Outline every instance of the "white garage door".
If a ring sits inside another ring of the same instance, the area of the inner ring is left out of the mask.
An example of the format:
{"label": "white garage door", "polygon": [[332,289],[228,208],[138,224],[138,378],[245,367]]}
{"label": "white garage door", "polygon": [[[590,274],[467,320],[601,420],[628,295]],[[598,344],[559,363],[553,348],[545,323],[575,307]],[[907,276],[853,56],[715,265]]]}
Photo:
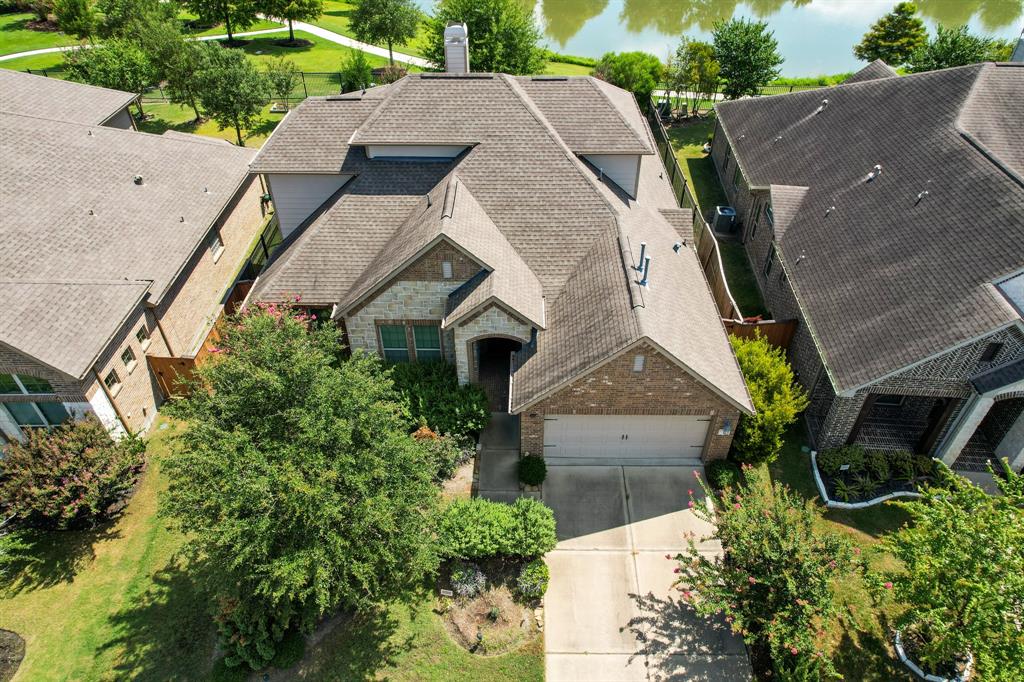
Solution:
{"label": "white garage door", "polygon": [[570,415],[551,415],[544,418],[544,457],[555,462],[568,459],[632,460],[645,459],[699,459],[703,451],[705,439],[711,420],[709,416]]}

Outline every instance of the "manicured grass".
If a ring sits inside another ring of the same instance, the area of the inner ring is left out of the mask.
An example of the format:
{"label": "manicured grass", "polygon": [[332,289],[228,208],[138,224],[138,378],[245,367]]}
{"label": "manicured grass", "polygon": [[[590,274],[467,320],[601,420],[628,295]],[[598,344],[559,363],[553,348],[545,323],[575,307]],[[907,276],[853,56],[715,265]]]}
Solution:
{"label": "manicured grass", "polygon": [[[295,31],[296,39],[307,40],[313,44],[302,47],[284,47],[276,43],[287,38],[287,34],[272,34],[245,39],[248,43],[242,48],[250,58],[257,62],[266,62],[279,55],[283,55],[294,62],[300,71],[309,72],[338,72],[341,68],[343,59],[347,59],[352,49],[303,32]],[[373,68],[387,65],[387,59],[367,53],[367,60]]]}
{"label": "manicured grass", "polygon": [[[324,4],[324,12],[322,16],[312,23],[317,26],[351,38],[356,38],[350,27],[350,21],[349,17],[353,9],[353,4],[339,0],[326,0]],[[423,51],[426,41],[426,35],[422,21],[417,36],[405,45],[393,45],[394,52],[420,57],[424,56]],[[382,44],[378,46],[386,48],[386,45]]]}
{"label": "manicured grass", "polygon": [[[714,131],[714,117],[710,117],[666,128],[680,166],[693,193],[702,214],[709,219],[716,205],[728,205],[728,200],[722,188],[711,157],[703,152],[703,146]],[[759,315],[769,316],[748,261],[742,244],[723,239],[719,241],[723,264],[730,290],[743,315],[749,317]]]}
{"label": "manicured grass", "polygon": [[434,611],[434,600],[425,592],[410,604],[390,604],[373,613],[360,616],[328,633],[287,678],[313,681],[382,679],[394,682],[446,682],[450,680],[473,680],[478,682],[514,680],[527,682],[544,680],[543,636],[539,636],[521,649],[499,656],[487,657],[471,654],[455,643],[447,633],[441,619]]}
{"label": "manicured grass", "polygon": [[[181,12],[177,15],[183,23],[183,32],[187,35],[199,37],[204,36],[221,35],[226,34],[224,23],[217,24],[210,27],[190,27],[187,22],[197,19],[196,15],[185,12]],[[233,26],[233,33],[239,33],[283,27],[282,23],[275,21],[260,19],[251,26],[241,29]]]}
{"label": "manicured grass", "polygon": [[0,68],[22,71],[29,69],[54,69],[59,67],[63,64],[64,58],[62,53],[58,52],[17,58],[8,60],[0,61]]}
{"label": "manicured grass", "polygon": [[[207,120],[196,126],[194,122],[194,113],[190,108],[170,103],[144,103],[144,109],[148,118],[138,124],[139,129],[145,132],[161,134],[167,130],[173,130],[224,139],[236,144],[236,136],[233,128],[219,130],[215,121]],[[243,130],[243,138],[247,147],[257,148],[262,146],[285,114],[270,114],[268,104],[263,110],[261,123],[250,130]]]}
{"label": "manicured grass", "polygon": [[[836,586],[843,613],[839,623],[828,635],[836,642],[837,667],[846,680],[885,680],[908,679],[896,661],[889,638],[889,624],[897,613],[892,608],[877,610],[865,584],[859,578]],[[909,516],[895,505],[883,504],[861,510],[846,511],[828,510],[822,522],[829,528],[846,534],[858,545],[873,570],[891,570],[898,567],[896,559],[883,550],[879,540],[882,535],[893,531],[909,521]],[[807,499],[820,501],[811,472],[809,454],[800,451],[806,439],[803,427],[799,426],[790,431],[783,453],[770,467],[772,478],[785,484]]]}
{"label": "manicured grass", "polygon": [[9,54],[38,49],[60,46],[73,45],[78,42],[76,38],[59,31],[51,31],[35,30],[27,28],[27,23],[35,19],[34,15],[30,13],[0,14],[0,54]]}
{"label": "manicured grass", "polygon": [[[169,441],[179,427],[160,428],[161,420],[148,438],[148,465],[138,488],[121,518],[90,531],[34,533],[31,537],[33,562],[14,574],[0,593],[0,628],[16,631],[27,640],[26,657],[19,671],[19,680],[187,680],[212,679],[212,669],[218,656],[208,598],[199,591],[185,559],[176,555],[183,542],[157,515],[157,498],[168,482],[161,475],[161,461],[170,455]],[[434,681],[465,679],[484,680],[543,680],[543,638],[539,636],[520,650],[498,657],[475,656],[462,649],[447,635],[440,617],[432,611],[433,599],[425,590],[407,604],[395,603],[337,626],[309,651],[296,671],[270,671],[274,679]]]}
{"label": "manicured grass", "polygon": [[594,71],[592,67],[562,62],[548,61],[546,64],[545,74],[553,75],[574,76],[582,76],[589,75]]}
{"label": "manicured grass", "polygon": [[159,680],[203,678],[210,667],[214,633],[205,600],[199,595],[183,561],[174,557],[182,542],[156,515],[157,495],[166,484],[160,473],[161,460],[168,455],[168,440],[174,430],[157,428],[148,443],[148,468],[126,511],[118,520],[90,531],[40,532],[32,535],[34,563],[12,578],[11,584],[0,594],[0,627],[19,632],[27,642],[26,657],[19,672],[20,680],[57,679],[93,680],[126,678]]}

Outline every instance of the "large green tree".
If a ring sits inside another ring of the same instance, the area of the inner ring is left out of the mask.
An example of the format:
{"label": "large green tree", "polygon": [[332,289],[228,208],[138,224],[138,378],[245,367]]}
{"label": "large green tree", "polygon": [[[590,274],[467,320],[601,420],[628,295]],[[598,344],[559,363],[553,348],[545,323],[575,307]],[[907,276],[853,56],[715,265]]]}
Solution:
{"label": "large green tree", "polygon": [[808,403],[807,395],[796,382],[793,371],[787,360],[783,350],[770,344],[765,337],[758,335],[752,338],[739,338],[731,335],[730,340],[749,391],[755,411],[754,415],[743,415],[738,423],[732,446],[733,455],[741,461],[751,463],[772,462],[781,451],[786,430],[806,407]]}
{"label": "large green tree", "polygon": [[421,17],[418,9],[411,0],[356,0],[350,19],[350,26],[356,37],[361,41],[373,44],[386,43],[389,53],[389,63],[394,66],[393,45],[404,45],[416,36]]}
{"label": "large green tree", "polygon": [[900,66],[906,63],[914,51],[927,42],[927,34],[924,23],[917,15],[917,6],[911,2],[901,2],[894,7],[892,11],[880,18],[864,35],[860,43],[853,47],[853,54],[859,59],[870,62],[879,59],[894,67]]}
{"label": "large green tree", "polygon": [[324,10],[324,0],[256,0],[262,12],[267,15],[277,18],[286,20],[289,28],[289,43],[296,44],[293,25],[293,21],[314,21],[322,15]]}
{"label": "large green tree", "polygon": [[199,101],[204,111],[217,122],[221,130],[230,127],[235,129],[238,146],[244,146],[241,129],[251,129],[260,119],[261,111],[268,98],[269,85],[264,76],[241,51],[224,48],[219,45],[204,42],[204,53],[201,59],[203,68],[195,75]]}
{"label": "large green tree", "polygon": [[243,30],[256,22],[261,8],[256,0],[183,0],[183,6],[198,17],[200,21],[212,24],[224,22],[228,45],[235,43],[234,31]]}
{"label": "large green tree", "polygon": [[90,0],[55,0],[54,9],[58,26],[61,30],[80,39],[91,39],[96,32],[98,21],[95,9]]}
{"label": "large green tree", "polygon": [[439,0],[433,15],[426,23],[427,42],[424,52],[426,57],[440,67],[445,65],[444,42],[444,31],[449,22],[463,22],[467,25],[470,50],[470,65],[473,71],[516,74],[520,75],[542,73],[546,65],[540,45],[541,33],[532,14],[525,9],[519,0]]}
{"label": "large green tree", "polygon": [[939,24],[936,34],[933,38],[913,52],[908,61],[910,72],[922,72],[967,65],[998,58],[1003,48],[1003,43],[988,36],[977,36],[970,33],[966,25],[948,29]]}
{"label": "large green tree", "polygon": [[692,113],[696,115],[702,102],[709,101],[718,88],[720,67],[714,56],[714,48],[710,43],[683,38],[670,61],[666,73],[666,86],[670,90],[681,94],[685,101],[689,102]]}
{"label": "large green tree", "polygon": [[744,483],[715,493],[698,481],[713,504],[713,513],[698,499],[690,503],[696,515],[714,526],[713,539],[720,540],[726,556],[710,558],[691,534],[686,550],[676,556],[682,599],[703,616],[723,615],[733,631],[741,635],[746,642],[768,649],[781,680],[813,680],[835,678],[831,643],[823,631],[836,621],[840,614],[835,592],[836,583],[859,580],[864,567],[849,538],[823,527],[819,506],[792,493],[787,487],[771,480],[767,467],[744,467]]}
{"label": "large green tree", "polygon": [[175,18],[167,18],[158,12],[146,12],[128,21],[124,30],[131,35],[150,59],[160,80],[164,82],[163,89],[171,102],[190,107],[193,111],[197,122],[202,119],[199,108],[200,82],[198,75],[205,66],[206,45],[198,41],[186,40],[181,31],[180,22]]}
{"label": "large green tree", "polygon": [[937,485],[924,489],[922,499],[897,503],[910,514],[911,522],[883,541],[900,563],[902,568],[881,577],[902,609],[896,625],[903,630],[903,639],[917,642],[915,657],[934,672],[968,651],[974,656],[979,679],[1001,682],[1024,680],[1024,635],[1021,630],[1021,619],[1024,614],[1024,479],[1005,466],[1002,474],[994,477],[1002,495],[990,495],[941,465]]}
{"label": "large green tree", "polygon": [[142,38],[145,34],[138,32],[139,25],[161,20],[172,22],[178,27],[179,23],[177,16],[178,4],[159,0],[97,0],[96,9],[101,16],[97,32],[102,37],[129,37]]}
{"label": "large green tree", "polygon": [[720,66],[720,76],[723,81],[723,94],[729,99],[735,99],[745,95],[757,95],[760,88],[779,76],[783,58],[778,52],[778,45],[766,22],[752,21],[740,18],[716,23],[712,32],[715,56]]}
{"label": "large green tree", "polygon": [[606,53],[596,64],[593,72],[594,76],[633,93],[639,105],[645,109],[649,104],[652,92],[659,86],[665,74],[665,67],[656,56],[642,52],[624,52],[622,53]]}
{"label": "large green tree", "polygon": [[[152,62],[146,53],[134,42],[120,38],[108,40],[102,45],[90,49],[80,48],[68,51],[64,56],[64,63],[69,80],[87,83],[93,85],[136,93],[141,93],[156,82],[157,74]],[[141,98],[137,102],[140,115],[144,115]]]}
{"label": "large green tree", "polygon": [[333,325],[318,326],[282,305],[263,305],[228,321],[213,360],[200,368],[190,397],[172,405],[169,411],[188,422],[173,456],[163,465],[170,481],[161,509],[186,536],[190,552],[215,570],[199,572],[214,600],[219,628],[230,665],[262,666],[273,656],[276,645],[287,630],[310,631],[322,616],[340,609],[358,609],[404,593],[437,568],[438,561],[432,535],[439,493],[432,479],[436,466],[429,452],[409,435],[407,415],[378,359],[358,352],[348,360],[340,360],[337,330]]}

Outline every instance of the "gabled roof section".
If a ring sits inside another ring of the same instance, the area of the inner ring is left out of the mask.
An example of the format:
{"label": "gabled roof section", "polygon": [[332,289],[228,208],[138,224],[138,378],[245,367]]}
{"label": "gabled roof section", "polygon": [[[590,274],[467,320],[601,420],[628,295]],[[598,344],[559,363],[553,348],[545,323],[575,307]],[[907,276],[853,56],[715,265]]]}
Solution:
{"label": "gabled roof section", "polygon": [[350,150],[348,142],[354,132],[379,105],[391,86],[384,86],[365,91],[336,96],[307,98],[284,117],[252,162],[251,171],[262,173],[339,173],[347,160]]}
{"label": "gabled roof section", "polygon": [[890,66],[880,59],[876,59],[846,79],[842,84],[848,84],[885,78],[898,77],[898,72]]}
{"label": "gabled roof section", "polygon": [[128,316],[137,309],[150,286],[150,282],[121,280],[77,282],[13,280],[0,280],[0,342],[76,379],[83,379],[113,335],[127,320]]}
{"label": "gabled roof section", "polygon": [[810,188],[784,185],[770,185],[770,197],[773,216],[773,228],[776,240],[781,239],[788,227],[799,214],[804,200]]}
{"label": "gabled roof section", "polygon": [[[801,204],[778,241],[792,285],[836,391],[854,390],[1021,319],[991,284],[1019,271],[1024,240],[1024,184],[1014,169],[1024,157],[1024,135],[1020,135],[1020,102],[1024,100],[1024,65],[979,64],[938,71],[865,81],[807,92],[718,103],[719,120],[751,184],[807,187]],[[870,181],[867,176],[878,164],[883,173]]]}
{"label": "gabled roof section", "polygon": [[544,301],[540,283],[530,270],[520,261],[504,264],[494,271],[483,271],[450,296],[442,327],[447,328],[457,326],[463,321],[493,304],[501,307],[513,315],[541,330],[546,327],[544,320]]}
{"label": "gabled roof section", "polygon": [[0,112],[88,125],[100,125],[114,116],[134,101],[138,95],[132,93],[4,69],[0,69]]}
{"label": "gabled roof section", "polygon": [[993,368],[971,378],[971,382],[979,394],[983,395],[995,392],[1024,380],[1024,358],[1020,358]]}
{"label": "gabled roof section", "polygon": [[590,77],[552,77],[536,76],[516,78],[519,85],[537,106],[572,151],[578,154],[654,154],[654,146],[645,128],[640,130],[629,124],[597,79]]}
{"label": "gabled roof section", "polygon": [[442,240],[449,242],[493,274],[477,295],[470,295],[467,300],[472,307],[454,311],[456,319],[486,300],[477,298],[486,292],[529,320],[539,322],[543,315],[542,289],[536,277],[466,187],[456,175],[451,175],[431,191],[414,209],[404,224],[371,262],[361,279],[363,283],[341,301],[338,313],[344,314],[369,296]]}

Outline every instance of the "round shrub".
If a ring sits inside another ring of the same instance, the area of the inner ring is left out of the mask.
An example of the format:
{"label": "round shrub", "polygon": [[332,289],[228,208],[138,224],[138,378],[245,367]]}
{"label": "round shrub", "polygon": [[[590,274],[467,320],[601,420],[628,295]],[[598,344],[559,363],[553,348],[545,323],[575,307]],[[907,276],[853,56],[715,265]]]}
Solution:
{"label": "round shrub", "polygon": [[545,594],[549,583],[549,568],[542,559],[536,559],[523,565],[519,573],[516,583],[516,588],[519,594],[525,599],[539,599]]}
{"label": "round shrub", "polygon": [[470,563],[458,562],[452,568],[450,575],[450,581],[454,592],[461,597],[468,598],[475,597],[486,588],[486,577],[477,565]]}
{"label": "round shrub", "polygon": [[546,463],[543,458],[538,456],[529,455],[520,459],[518,466],[518,472],[520,481],[527,485],[534,486],[539,485],[545,480],[547,471]]}
{"label": "round shrub", "polygon": [[144,442],[129,435],[118,441],[112,440],[105,427],[90,414],[85,419],[67,422],[52,430],[38,429],[30,430],[25,443],[14,442],[8,446],[3,461],[3,477],[0,481],[0,499],[7,500],[13,512],[30,524],[48,528],[64,529],[86,525],[104,517],[111,506],[128,494],[136,483],[144,462]]}
{"label": "round shrub", "polygon": [[713,488],[720,490],[738,484],[740,480],[741,471],[738,465],[734,462],[730,460],[713,460],[706,465],[707,477]]}
{"label": "round shrub", "polygon": [[557,541],[553,511],[540,501],[523,497],[511,505],[479,498],[455,500],[444,509],[437,523],[438,543],[443,556],[468,560],[481,559],[497,556],[531,558],[539,556],[553,549]]}
{"label": "round shrub", "polygon": [[435,464],[436,470],[434,475],[435,481],[440,482],[450,479],[458,467],[468,460],[468,451],[463,449],[455,438],[445,435],[419,440],[429,452]]}
{"label": "round shrub", "polygon": [[287,669],[291,668],[299,663],[305,654],[306,640],[304,635],[299,630],[289,630],[277,644],[274,656],[271,660],[270,665],[279,669]]}

